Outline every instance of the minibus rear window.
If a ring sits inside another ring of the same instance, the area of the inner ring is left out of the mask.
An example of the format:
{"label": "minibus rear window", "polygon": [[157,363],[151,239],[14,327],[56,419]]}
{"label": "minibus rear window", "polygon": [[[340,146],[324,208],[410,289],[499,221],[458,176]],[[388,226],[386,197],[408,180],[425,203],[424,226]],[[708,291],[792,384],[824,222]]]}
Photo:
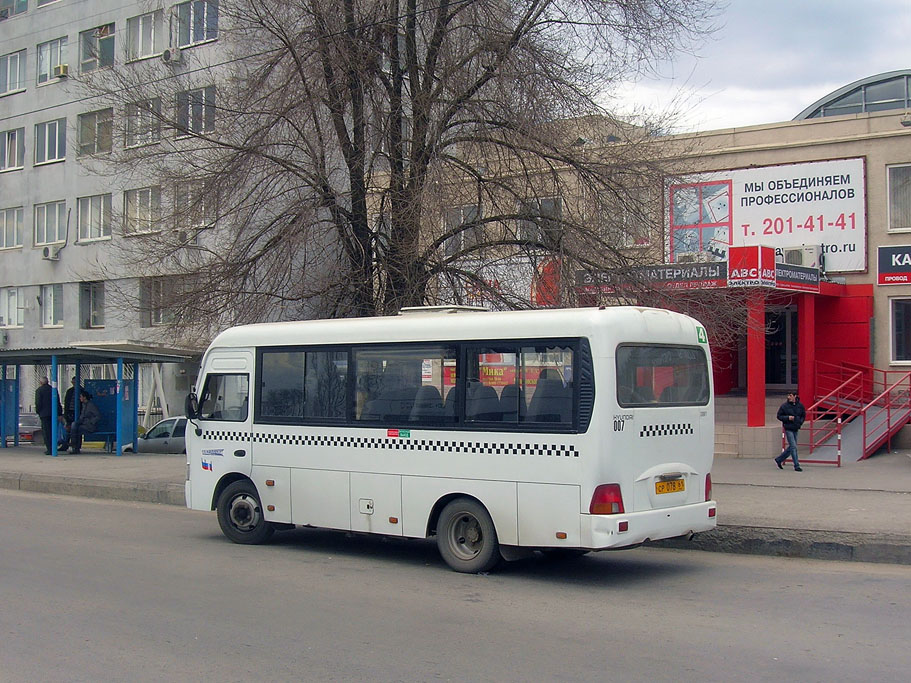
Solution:
{"label": "minibus rear window", "polygon": [[709,402],[708,364],[703,348],[665,345],[625,345],[618,347],[616,356],[618,405],[625,407],[651,407],[705,405]]}

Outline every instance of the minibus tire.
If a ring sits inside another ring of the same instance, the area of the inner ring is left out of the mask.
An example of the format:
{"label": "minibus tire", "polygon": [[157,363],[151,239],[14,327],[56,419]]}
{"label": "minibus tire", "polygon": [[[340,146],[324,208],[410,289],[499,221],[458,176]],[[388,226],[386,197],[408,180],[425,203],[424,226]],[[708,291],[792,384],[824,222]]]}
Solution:
{"label": "minibus tire", "polygon": [[495,526],[487,510],[477,501],[467,498],[459,498],[447,504],[441,512],[437,526],[437,543],[440,554],[448,566],[455,571],[465,573],[477,573],[489,571],[501,560]]}
{"label": "minibus tire", "polygon": [[238,480],[227,486],[218,499],[217,508],[217,518],[223,534],[232,541],[239,544],[261,544],[267,542],[274,533],[274,526],[264,518],[260,499],[254,485],[248,480]]}

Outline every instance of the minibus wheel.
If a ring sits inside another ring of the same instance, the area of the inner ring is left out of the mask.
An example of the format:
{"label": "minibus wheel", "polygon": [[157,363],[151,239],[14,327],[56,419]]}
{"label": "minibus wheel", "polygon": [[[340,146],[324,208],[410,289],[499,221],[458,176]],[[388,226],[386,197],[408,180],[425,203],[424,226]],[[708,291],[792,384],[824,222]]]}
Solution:
{"label": "minibus wheel", "polygon": [[273,525],[264,519],[261,503],[255,486],[248,480],[238,480],[225,488],[218,500],[217,507],[217,516],[220,527],[226,537],[238,544],[260,544],[268,541],[275,531]]}
{"label": "minibus wheel", "polygon": [[494,567],[500,559],[498,542],[495,527],[487,510],[478,502],[468,498],[459,498],[448,503],[441,512],[437,526],[437,543],[440,554],[449,567],[456,571],[466,573],[475,573],[488,571]]}

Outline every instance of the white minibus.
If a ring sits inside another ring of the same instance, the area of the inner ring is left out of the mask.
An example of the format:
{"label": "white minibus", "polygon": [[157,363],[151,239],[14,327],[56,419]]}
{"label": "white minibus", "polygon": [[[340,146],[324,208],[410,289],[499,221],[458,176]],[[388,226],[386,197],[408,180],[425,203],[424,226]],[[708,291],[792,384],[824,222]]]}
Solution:
{"label": "white minibus", "polygon": [[714,529],[716,507],[711,495],[714,425],[711,363],[706,331],[695,319],[670,311],[637,306],[497,312],[442,307],[406,310],[397,316],[246,325],[226,330],[213,341],[203,357],[196,393],[188,396],[186,503],[193,510],[215,510],[224,535],[236,543],[264,543],[277,530],[299,525],[414,538],[435,537],[441,556],[457,572],[481,572],[534,550],[568,554],[624,547]]}

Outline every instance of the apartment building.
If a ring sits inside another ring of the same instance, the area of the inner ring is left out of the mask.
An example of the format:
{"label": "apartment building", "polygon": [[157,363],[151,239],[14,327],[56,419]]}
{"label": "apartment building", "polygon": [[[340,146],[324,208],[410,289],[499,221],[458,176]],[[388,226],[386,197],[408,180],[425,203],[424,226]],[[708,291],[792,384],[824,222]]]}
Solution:
{"label": "apartment building", "polygon": [[[163,75],[182,52],[218,50],[218,2],[202,0],[177,3],[111,0],[1,0],[0,8],[0,350],[60,348],[72,345],[115,344],[138,351],[161,349],[160,326],[168,323],[167,311],[156,305],[161,281],[133,278],[125,271],[111,278],[112,262],[131,250],[130,240],[142,239],[143,234],[180,227],[163,224],[160,207],[164,197],[181,196],[180,187],[134,186],[132,178],[95,172],[114,148],[158,143],[161,134],[150,109],[141,105],[118,108],[91,96],[75,81],[100,70],[160,62]],[[154,391],[163,411],[180,411],[193,365],[167,367],[160,384],[146,367],[139,383],[146,398]],[[180,101],[149,106],[184,106],[189,120],[204,119],[207,108],[189,96]],[[21,407],[29,409],[33,378],[23,373]],[[110,369],[98,368],[90,372],[110,373]],[[36,373],[46,374],[46,367],[37,367]]]}

